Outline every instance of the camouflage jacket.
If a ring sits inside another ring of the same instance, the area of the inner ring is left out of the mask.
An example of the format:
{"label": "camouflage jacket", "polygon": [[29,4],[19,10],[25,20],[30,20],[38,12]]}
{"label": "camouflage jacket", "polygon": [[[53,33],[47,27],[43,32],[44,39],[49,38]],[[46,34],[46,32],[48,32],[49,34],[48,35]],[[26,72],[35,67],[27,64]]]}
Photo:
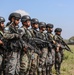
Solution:
{"label": "camouflage jacket", "polygon": [[[54,35],[53,39],[55,40],[57,46],[57,44],[61,44],[61,40],[60,39],[63,39],[60,35]],[[60,38],[60,39],[59,38]]]}
{"label": "camouflage jacket", "polygon": [[47,37],[49,42],[53,43],[54,39],[53,38],[54,35],[52,33],[48,32],[47,33]]}
{"label": "camouflage jacket", "polygon": [[[8,49],[14,51],[18,51],[16,50],[22,49],[22,43],[20,41],[19,35],[20,36],[18,31],[18,27],[12,25],[8,25],[4,30],[4,36],[3,34],[4,39],[8,40]],[[16,35],[17,35],[17,36],[16,37]]]}

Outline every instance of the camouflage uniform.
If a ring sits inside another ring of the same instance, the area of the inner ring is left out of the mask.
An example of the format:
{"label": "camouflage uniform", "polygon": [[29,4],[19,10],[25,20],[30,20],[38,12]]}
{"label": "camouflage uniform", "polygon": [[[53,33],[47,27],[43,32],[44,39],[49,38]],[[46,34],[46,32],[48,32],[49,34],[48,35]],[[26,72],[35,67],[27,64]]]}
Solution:
{"label": "camouflage uniform", "polygon": [[[32,58],[31,71],[32,75],[37,75],[38,73],[37,74],[38,68],[39,56],[37,52],[33,51],[35,52],[32,54]],[[31,28],[30,30],[32,34],[33,38],[37,38],[39,31],[37,29]],[[40,50],[37,45],[38,44],[33,43],[35,44],[32,43],[35,48],[37,48],[37,51],[40,52]]]}
{"label": "camouflage uniform", "polygon": [[[2,70],[2,66],[3,58],[3,50],[0,46],[0,75],[1,75]],[[0,31],[0,40],[3,36],[3,33],[4,32]]]}
{"label": "camouflage uniform", "polygon": [[50,49],[48,46],[48,53],[46,65],[47,65],[47,75],[52,75],[52,67],[55,63],[55,51],[53,45],[54,44],[53,41],[53,34],[49,32],[47,32],[48,39],[47,39],[50,43],[52,46]]}
{"label": "camouflage uniform", "polygon": [[4,75],[4,64],[5,66],[4,60],[5,48],[5,43],[3,38],[4,30],[4,25],[5,19],[4,18],[0,16],[0,75],[2,75],[2,71]]}
{"label": "camouflage uniform", "polygon": [[[45,65],[47,56],[48,50],[47,45],[43,45],[40,49],[42,53],[42,56],[41,54],[39,60],[39,64],[38,71],[39,75],[46,75],[46,63]],[[39,38],[43,40],[46,40],[46,35],[45,34],[40,32],[39,36],[40,34],[40,37]]]}
{"label": "camouflage uniform", "polygon": [[[59,39],[58,38],[59,36],[62,40],[62,37],[61,36],[56,34],[55,36],[54,34],[54,39],[56,43],[56,44],[55,57],[55,69],[57,73],[57,75],[58,75],[60,74],[60,70],[61,64],[63,60],[63,49],[61,47],[62,45]],[[59,47],[59,45],[60,45],[60,46]]]}
{"label": "camouflage uniform", "polygon": [[[20,71],[21,69],[20,73],[23,74],[23,75],[28,73],[31,67],[31,53],[32,55],[31,50],[27,49],[25,53],[24,49],[21,54],[21,65],[20,63],[21,66]],[[23,38],[22,36],[23,41],[26,41],[24,42],[29,43],[29,38],[32,38],[32,36],[29,30],[30,29],[26,29],[28,28],[22,26],[22,28],[19,28],[22,30]]]}
{"label": "camouflage uniform", "polygon": [[16,26],[10,25],[6,27],[4,31],[4,36],[3,37],[8,40],[8,44],[6,45],[8,45],[8,49],[7,53],[8,55],[6,57],[7,61],[5,70],[5,74],[8,75],[16,75],[14,74],[19,75],[20,69],[19,70],[20,66],[20,52],[22,48],[22,45],[20,41],[19,35],[18,32],[19,34],[18,29]]}

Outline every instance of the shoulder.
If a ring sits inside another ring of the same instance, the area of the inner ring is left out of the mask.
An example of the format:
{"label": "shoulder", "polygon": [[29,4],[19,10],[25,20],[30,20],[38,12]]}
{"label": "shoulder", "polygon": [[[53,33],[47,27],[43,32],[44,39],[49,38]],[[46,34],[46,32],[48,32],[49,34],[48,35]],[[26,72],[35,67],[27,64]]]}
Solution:
{"label": "shoulder", "polygon": [[25,30],[23,29],[25,28],[20,28],[19,27],[18,32],[22,35],[26,34]]}
{"label": "shoulder", "polygon": [[9,32],[10,28],[9,30],[9,26],[8,26],[4,28],[4,32]]}
{"label": "shoulder", "polygon": [[33,29],[31,28],[32,29],[27,29],[32,33],[33,33]]}
{"label": "shoulder", "polygon": [[24,28],[18,28],[19,31],[24,32]]}
{"label": "shoulder", "polygon": [[53,38],[56,39],[59,37],[56,35],[54,35]]}

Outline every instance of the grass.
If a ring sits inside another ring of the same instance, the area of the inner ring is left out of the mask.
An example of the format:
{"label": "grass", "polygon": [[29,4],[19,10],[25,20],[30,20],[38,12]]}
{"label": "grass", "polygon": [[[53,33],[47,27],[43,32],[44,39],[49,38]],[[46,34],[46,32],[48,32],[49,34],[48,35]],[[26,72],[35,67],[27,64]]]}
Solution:
{"label": "grass", "polygon": [[[74,75],[74,54],[71,53],[65,50],[64,53],[64,58],[63,62],[61,66],[61,75]],[[74,45],[69,45],[69,46],[74,53]],[[55,72],[55,70],[53,68],[53,73],[56,73]],[[54,75],[55,75],[55,74],[54,74]]]}

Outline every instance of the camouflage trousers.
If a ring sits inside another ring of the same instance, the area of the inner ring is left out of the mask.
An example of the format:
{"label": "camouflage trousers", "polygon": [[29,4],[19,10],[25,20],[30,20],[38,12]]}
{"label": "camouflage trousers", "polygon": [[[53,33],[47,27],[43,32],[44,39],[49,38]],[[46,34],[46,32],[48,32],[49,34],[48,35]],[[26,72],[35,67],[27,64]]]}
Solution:
{"label": "camouflage trousers", "polygon": [[0,58],[0,75],[1,75],[2,70],[2,66],[3,56],[1,53]]}
{"label": "camouflage trousers", "polygon": [[52,51],[52,65],[56,64],[55,63],[55,49],[52,49],[51,53]]}
{"label": "camouflage trousers", "polygon": [[20,51],[18,52],[10,52],[6,53],[8,54],[6,57],[7,62],[6,60],[5,74],[8,75],[19,75],[20,69]]}
{"label": "camouflage trousers", "polygon": [[29,73],[31,75],[37,75],[38,63],[38,54],[33,52],[31,56],[31,67]]}
{"label": "camouflage trousers", "polygon": [[55,53],[55,69],[58,74],[60,74],[61,62],[62,64],[63,58],[63,50],[60,51]]}
{"label": "camouflage trousers", "polygon": [[29,58],[27,53],[23,52],[21,55],[20,62],[20,75],[27,75],[27,73],[29,69]]}
{"label": "camouflage trousers", "polygon": [[53,48],[50,52],[50,49],[47,55],[46,62],[46,74],[48,75],[52,75],[52,67],[55,63],[55,50]]}
{"label": "camouflage trousers", "polygon": [[42,50],[42,54],[39,59],[39,63],[38,70],[38,75],[46,75],[46,67],[45,63],[46,65],[46,61],[48,50],[48,48],[43,48]]}

